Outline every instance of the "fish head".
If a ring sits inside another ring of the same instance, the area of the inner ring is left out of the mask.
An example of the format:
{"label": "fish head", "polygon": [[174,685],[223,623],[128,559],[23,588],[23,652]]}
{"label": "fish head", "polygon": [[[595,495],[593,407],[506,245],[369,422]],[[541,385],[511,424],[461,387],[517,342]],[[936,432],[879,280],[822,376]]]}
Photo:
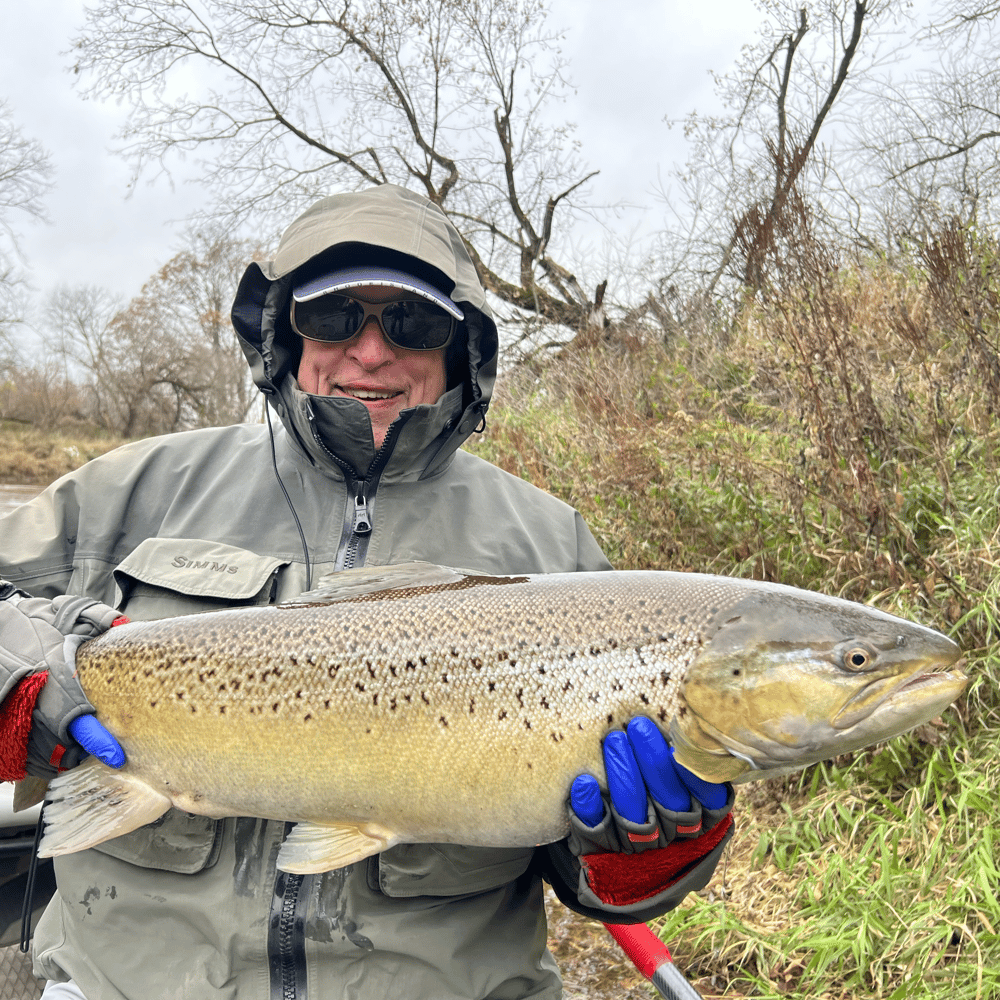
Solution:
{"label": "fish head", "polygon": [[962,652],[957,644],[941,633],[863,605],[775,585],[764,585],[718,616],[685,679],[684,703],[671,725],[671,736],[680,762],[708,780],[746,781],[785,773],[895,737],[939,715],[963,691],[968,679],[954,667]]}

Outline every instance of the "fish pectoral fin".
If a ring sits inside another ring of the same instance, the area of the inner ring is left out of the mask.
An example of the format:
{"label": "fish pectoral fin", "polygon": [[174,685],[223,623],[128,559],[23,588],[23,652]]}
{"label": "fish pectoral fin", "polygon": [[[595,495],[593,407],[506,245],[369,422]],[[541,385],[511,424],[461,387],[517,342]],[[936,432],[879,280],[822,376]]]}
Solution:
{"label": "fish pectoral fin", "polygon": [[335,870],[388,849],[400,840],[391,831],[375,823],[349,824],[322,824],[298,822],[286,838],[278,853],[277,866],[280,870],[296,874],[309,874]]}
{"label": "fish pectoral fin", "polygon": [[49,781],[45,778],[30,775],[23,779],[15,782],[12,810],[16,813],[29,808],[43,801],[45,797]]}
{"label": "fish pectoral fin", "polygon": [[58,856],[86,849],[139,828],[158,818],[171,806],[171,800],[131,774],[111,769],[95,758],[69,771],[59,775],[50,782],[44,809],[45,830],[38,851],[40,857]]}

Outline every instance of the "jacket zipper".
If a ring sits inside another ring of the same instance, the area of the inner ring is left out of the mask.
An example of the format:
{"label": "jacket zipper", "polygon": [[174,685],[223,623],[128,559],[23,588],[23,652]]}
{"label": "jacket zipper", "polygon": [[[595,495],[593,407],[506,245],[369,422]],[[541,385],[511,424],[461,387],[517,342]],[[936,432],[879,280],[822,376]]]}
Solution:
{"label": "jacket zipper", "polygon": [[335,564],[337,570],[351,569],[364,564],[368,540],[373,528],[371,506],[382,472],[405,422],[396,421],[391,426],[381,446],[376,453],[369,467],[367,474],[363,477],[348,463],[329,450],[318,433],[311,409],[306,412],[312,429],[314,441],[327,457],[340,468],[344,475],[348,501],[344,525]]}
{"label": "jacket zipper", "polygon": [[304,904],[308,897],[308,891],[304,891],[304,886],[309,884],[307,876],[278,871],[276,875],[268,937],[271,995],[272,1000],[307,1000],[307,974],[304,943]]}
{"label": "jacket zipper", "polygon": [[[300,911],[309,893],[303,893],[304,876],[277,871],[268,938],[272,1000],[307,1000],[307,986],[304,941],[304,915]],[[308,415],[315,441],[323,451],[343,472],[348,495],[348,509],[336,562],[337,569],[349,569],[364,564],[368,540],[373,528],[370,503],[374,496],[382,472],[403,424],[393,425],[375,456],[364,479],[346,462],[335,455],[326,447],[316,429],[313,416],[310,410]]]}

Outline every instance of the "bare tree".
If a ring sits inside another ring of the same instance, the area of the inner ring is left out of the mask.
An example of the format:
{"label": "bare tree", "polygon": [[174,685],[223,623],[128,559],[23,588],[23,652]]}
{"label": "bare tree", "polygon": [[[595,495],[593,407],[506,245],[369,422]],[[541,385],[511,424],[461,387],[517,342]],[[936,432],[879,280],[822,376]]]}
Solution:
{"label": "bare tree", "polygon": [[919,66],[900,79],[884,78],[873,92],[869,108],[858,122],[859,147],[875,166],[889,228],[920,242],[956,218],[965,224],[995,222],[996,194],[1000,180],[1000,71],[996,58],[997,5],[979,0],[952,0],[939,5],[936,20],[916,32],[912,45],[922,57]]}
{"label": "bare tree", "polygon": [[89,393],[91,417],[101,426],[130,438],[192,427],[235,423],[244,420],[256,395],[229,319],[229,310],[240,275],[255,250],[252,245],[214,232],[196,231],[189,234],[189,248],[178,253],[145,283],[140,293],[124,306],[103,289],[88,287],[56,290],[46,310],[49,341],[55,343]]}
{"label": "bare tree", "polygon": [[844,178],[846,159],[836,157],[836,133],[845,134],[852,106],[883,57],[876,28],[892,14],[890,0],[819,0],[813,3],[769,0],[760,5],[766,16],[755,43],[746,47],[732,72],[716,78],[716,89],[727,111],[719,116],[690,115],[684,125],[694,150],[687,166],[674,176],[681,192],[678,224],[663,237],[661,289],[693,279],[709,297],[724,277],[742,287],[760,288],[765,276],[784,265],[793,237],[791,229],[805,219],[828,232],[857,231],[860,202],[854,185]]}
{"label": "bare tree", "polygon": [[20,255],[18,221],[45,219],[43,197],[51,185],[51,165],[47,153],[38,141],[27,137],[15,123],[12,111],[6,102],[0,100],[0,348],[4,347],[8,327],[19,318],[18,287],[22,280],[18,266]]}
{"label": "bare tree", "polygon": [[393,182],[419,189],[448,213],[467,241],[486,286],[506,301],[555,321],[579,326],[592,307],[589,295],[560,257],[578,193],[592,175],[580,163],[570,124],[549,124],[544,115],[565,91],[564,67],[541,0],[204,0],[104,0],[88,11],[85,28],[74,44],[75,70],[88,80],[88,95],[123,100],[131,107],[122,150],[139,173],[175,167],[178,154],[196,154],[201,175],[216,195],[216,214],[235,220],[287,219],[290,210],[333,190]]}

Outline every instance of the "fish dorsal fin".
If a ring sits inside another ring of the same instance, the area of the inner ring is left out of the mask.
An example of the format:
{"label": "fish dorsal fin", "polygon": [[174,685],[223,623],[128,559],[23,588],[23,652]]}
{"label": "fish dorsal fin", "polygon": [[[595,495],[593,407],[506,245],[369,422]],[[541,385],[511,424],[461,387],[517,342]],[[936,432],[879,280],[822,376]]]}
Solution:
{"label": "fish dorsal fin", "polygon": [[130,832],[159,818],[171,805],[170,799],[131,775],[111,769],[95,758],[56,777],[50,782],[44,810],[45,830],[37,853],[42,857],[57,856],[85,849]]}
{"label": "fish dorsal fin", "polygon": [[306,822],[296,824],[282,844],[277,859],[277,866],[280,870],[296,874],[320,873],[340,868],[386,850],[400,840],[391,831],[375,823],[321,825]]}
{"label": "fish dorsal fin", "polygon": [[424,562],[415,561],[386,566],[364,567],[336,572],[323,576],[315,588],[281,604],[281,607],[326,604],[366,597],[383,592],[442,586],[459,583],[469,575],[466,571]]}

